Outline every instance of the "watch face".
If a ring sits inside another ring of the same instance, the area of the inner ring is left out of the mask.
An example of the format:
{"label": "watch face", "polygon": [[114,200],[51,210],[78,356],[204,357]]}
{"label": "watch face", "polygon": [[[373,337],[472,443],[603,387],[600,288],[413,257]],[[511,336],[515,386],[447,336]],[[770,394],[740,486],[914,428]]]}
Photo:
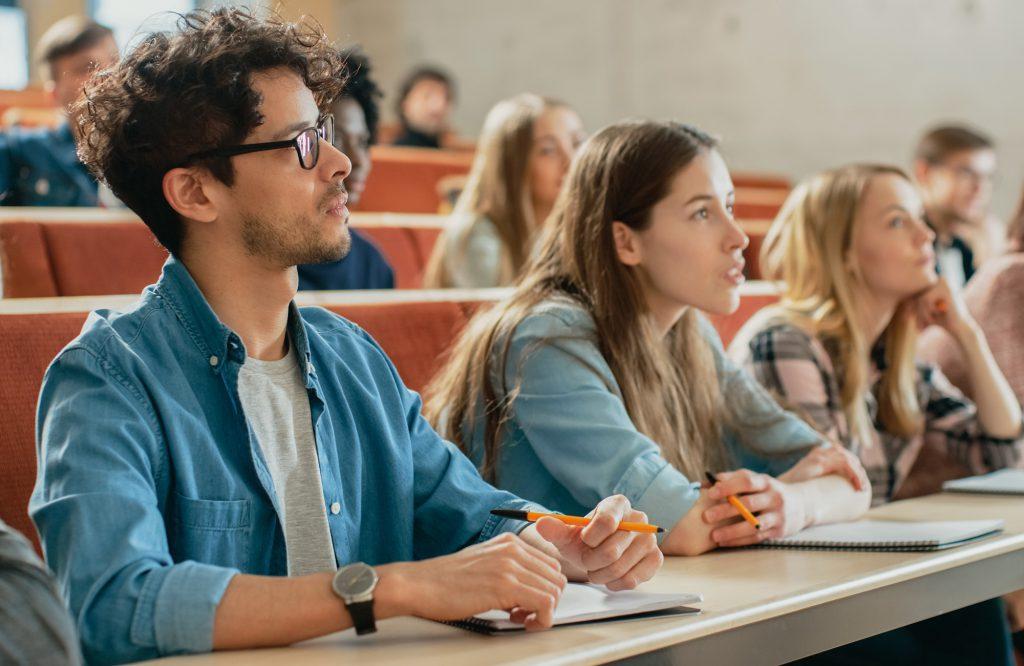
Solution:
{"label": "watch face", "polygon": [[377,576],[373,568],[361,561],[341,568],[335,578],[334,583],[336,592],[345,597],[356,597],[370,593],[373,589],[377,581]]}

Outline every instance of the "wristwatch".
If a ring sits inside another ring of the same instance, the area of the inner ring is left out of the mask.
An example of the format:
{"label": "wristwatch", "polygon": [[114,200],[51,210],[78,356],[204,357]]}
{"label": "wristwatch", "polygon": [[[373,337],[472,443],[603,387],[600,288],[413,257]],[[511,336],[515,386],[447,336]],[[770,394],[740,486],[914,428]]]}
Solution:
{"label": "wristwatch", "polygon": [[378,581],[378,576],[372,567],[362,562],[357,562],[341,567],[335,574],[332,583],[333,592],[342,599],[352,619],[357,635],[362,635],[376,632],[376,628],[373,607],[374,600],[373,593]]}

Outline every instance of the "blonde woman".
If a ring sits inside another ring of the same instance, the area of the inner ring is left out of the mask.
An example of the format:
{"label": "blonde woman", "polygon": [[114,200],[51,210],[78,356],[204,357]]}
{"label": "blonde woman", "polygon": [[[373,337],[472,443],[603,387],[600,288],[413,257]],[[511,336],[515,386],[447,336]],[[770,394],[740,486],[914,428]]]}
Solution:
{"label": "blonde woman", "polygon": [[[839,440],[860,458],[870,478],[875,502],[886,502],[898,493],[924,443],[943,448],[978,472],[1013,464],[1021,455],[1021,410],[994,360],[983,334],[958,297],[935,272],[934,233],[924,222],[921,198],[908,177],[897,168],[877,165],[851,165],[817,175],[794,190],[770,229],[762,249],[761,266],[767,278],[778,281],[783,292],[780,304],[761,311],[746,324],[730,347],[731,356],[780,399],[831,438]],[[898,630],[899,639],[857,645],[885,651],[900,645],[902,660],[914,663],[961,663],[1012,664],[1004,615],[998,599]],[[936,367],[914,363],[918,325],[936,324],[950,333],[969,361],[971,381],[977,390],[975,403],[966,399]],[[867,651],[865,659],[878,659],[878,653]],[[820,662],[830,663],[826,652]]]}
{"label": "blonde woman", "polygon": [[[810,420],[815,427],[859,455],[872,482],[874,502],[886,502],[898,493],[926,439],[930,446],[941,446],[977,472],[1012,465],[1021,457],[1021,409],[994,360],[983,333],[960,300],[934,271],[933,233],[922,219],[922,202],[913,184],[899,168],[870,165],[852,165],[815,176],[793,192],[769,231],[761,255],[766,278],[779,281],[783,290],[780,305],[763,310],[749,321],[732,344],[731,355],[771,391]],[[915,364],[918,324],[936,324],[948,332],[969,361],[971,383],[977,388],[976,401],[968,401],[935,366]]]}
{"label": "blonde woman", "polygon": [[[581,511],[590,499],[614,489],[669,532],[661,545],[666,554],[698,554],[719,546],[736,546],[793,533],[812,523],[858,517],[870,504],[866,480],[857,461],[837,447],[822,447],[822,437],[800,420],[784,411],[749,377],[729,362],[714,330],[697,310],[724,313],[736,310],[747,239],[731,215],[734,196],[730,175],[712,139],[698,129],[674,123],[626,122],[607,127],[584,144],[532,259],[510,298],[475,318],[454,346],[450,361],[426,391],[426,414],[446,437],[457,443],[492,482],[568,513]],[[764,528],[758,532],[723,501],[728,493],[742,493]],[[719,483],[709,490],[700,487],[706,469],[718,472]],[[760,472],[784,472],[777,478]]]}
{"label": "blonde woman", "polygon": [[471,288],[509,285],[528,259],[538,229],[549,215],[573,156],[584,137],[582,125],[578,115],[564,103],[530,94],[524,94],[500,102],[490,111],[485,121],[474,162],[466,186],[455,205],[449,226],[437,242],[425,275],[425,286],[436,288],[458,287]]}

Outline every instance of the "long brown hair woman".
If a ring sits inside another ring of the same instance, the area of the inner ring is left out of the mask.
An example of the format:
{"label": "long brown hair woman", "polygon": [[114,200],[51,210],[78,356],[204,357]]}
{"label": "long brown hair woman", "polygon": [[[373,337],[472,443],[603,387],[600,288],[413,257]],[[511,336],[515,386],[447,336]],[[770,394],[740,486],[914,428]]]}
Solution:
{"label": "long brown hair woman", "polygon": [[424,278],[424,286],[435,288],[460,287],[496,287],[510,284],[526,263],[541,225],[550,213],[572,158],[584,138],[580,117],[563,102],[530,94],[523,94],[500,102],[489,112],[482,131],[476,156],[465,187],[456,203],[447,228],[436,244]]}
{"label": "long brown hair woman", "polygon": [[[726,313],[736,310],[747,238],[732,217],[733,185],[713,139],[698,129],[677,123],[623,122],[604,129],[587,142],[574,163],[537,250],[510,298],[474,319],[456,343],[449,363],[427,390],[426,413],[443,434],[458,444],[494,482],[561,511],[579,511],[592,498],[611,490],[623,494],[669,532],[663,543],[664,552],[695,554],[720,545],[739,545],[791,533],[811,523],[856,516],[867,507],[869,495],[829,472],[843,470],[855,483],[864,482],[858,463],[837,449],[817,447],[822,438],[797,418],[780,409],[756,383],[728,362],[715,332],[697,310]],[[699,489],[705,469],[724,470],[739,460],[766,471],[782,471],[800,461],[778,479],[748,469],[721,473],[714,489]],[[759,515],[763,530],[735,521],[736,511],[722,500],[727,493],[744,493],[749,507]]]}

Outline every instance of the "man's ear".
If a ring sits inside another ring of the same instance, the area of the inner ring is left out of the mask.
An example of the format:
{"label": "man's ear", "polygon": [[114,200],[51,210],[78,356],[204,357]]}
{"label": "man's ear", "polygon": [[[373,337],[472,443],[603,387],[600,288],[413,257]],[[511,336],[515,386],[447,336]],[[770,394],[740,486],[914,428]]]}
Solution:
{"label": "man's ear", "polygon": [[619,221],[612,221],[612,231],[616,252],[620,262],[628,266],[635,266],[640,264],[642,260],[642,253],[637,233],[627,225]]}
{"label": "man's ear", "polygon": [[204,222],[211,222],[217,218],[217,209],[215,204],[208,195],[207,189],[211,186],[209,175],[195,168],[178,167],[170,170],[164,175],[162,182],[163,193],[170,206],[184,218]]}

